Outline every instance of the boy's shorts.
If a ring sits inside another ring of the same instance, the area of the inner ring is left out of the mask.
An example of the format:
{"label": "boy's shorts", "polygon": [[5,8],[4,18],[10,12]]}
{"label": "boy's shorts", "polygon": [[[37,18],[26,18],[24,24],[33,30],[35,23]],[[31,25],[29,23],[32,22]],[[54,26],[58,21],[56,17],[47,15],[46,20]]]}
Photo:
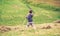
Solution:
{"label": "boy's shorts", "polygon": [[33,22],[28,22],[27,25],[28,26],[32,25],[33,27]]}

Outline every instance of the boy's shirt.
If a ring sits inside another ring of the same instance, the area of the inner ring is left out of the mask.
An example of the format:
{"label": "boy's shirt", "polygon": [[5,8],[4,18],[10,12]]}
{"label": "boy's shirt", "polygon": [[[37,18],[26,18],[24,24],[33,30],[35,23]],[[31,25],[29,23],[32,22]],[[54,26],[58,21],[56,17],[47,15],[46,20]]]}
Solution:
{"label": "boy's shirt", "polygon": [[27,15],[28,22],[32,22],[33,20],[32,21],[33,14],[31,13]]}

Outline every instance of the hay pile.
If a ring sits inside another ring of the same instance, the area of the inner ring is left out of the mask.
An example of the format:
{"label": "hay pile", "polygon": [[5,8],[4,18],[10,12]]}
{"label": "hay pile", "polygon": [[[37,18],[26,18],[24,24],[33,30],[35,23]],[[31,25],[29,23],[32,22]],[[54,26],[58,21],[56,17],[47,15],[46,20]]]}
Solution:
{"label": "hay pile", "polygon": [[56,20],[56,21],[53,22],[55,23],[60,23],[60,20]]}
{"label": "hay pile", "polygon": [[42,29],[51,29],[53,27],[49,25],[47,26],[43,26]]}
{"label": "hay pile", "polygon": [[0,26],[0,32],[7,32],[11,30],[11,28],[6,26]]}

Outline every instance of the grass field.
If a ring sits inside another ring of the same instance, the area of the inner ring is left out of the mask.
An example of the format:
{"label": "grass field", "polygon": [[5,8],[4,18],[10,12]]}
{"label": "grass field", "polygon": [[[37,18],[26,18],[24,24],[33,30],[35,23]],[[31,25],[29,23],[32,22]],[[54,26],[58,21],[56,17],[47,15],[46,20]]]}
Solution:
{"label": "grass field", "polygon": [[[25,18],[29,10],[29,8],[27,7],[27,3],[24,2],[19,0],[13,0],[13,1],[12,0],[1,0],[2,4],[0,3],[1,4],[0,7],[2,7],[0,8],[2,11],[0,11],[0,15],[1,17],[0,17],[0,25],[18,25],[23,23],[26,18]],[[50,6],[46,5],[45,4],[43,5],[43,4],[40,4],[41,6],[38,5],[38,6],[29,5],[33,10],[34,11],[34,17],[33,19],[35,24],[40,24],[40,23],[47,23],[47,22],[52,22],[52,21],[59,20],[60,19],[60,16],[59,16],[60,14],[59,13],[60,13],[60,11],[58,10],[58,11],[53,11],[54,9],[57,9],[51,6],[51,8],[48,8]],[[48,9],[52,9],[52,10],[47,10],[46,8],[48,8]],[[26,24],[26,21],[25,24]],[[42,6],[44,6],[42,7]],[[47,7],[45,8],[45,7]],[[44,5],[45,5],[45,6]],[[58,8],[59,9],[59,8]]]}
{"label": "grass field", "polygon": [[[28,2],[24,0],[0,0],[0,27],[4,25],[5,26],[9,26],[13,29],[11,31],[2,33],[0,29],[0,36],[60,36],[60,24],[57,24],[57,26],[52,26],[52,28],[50,29],[41,29],[42,26],[47,26],[49,23],[51,25],[55,25],[55,23],[51,24],[50,23],[54,22],[52,21],[60,20],[60,7],[56,6],[53,6],[48,4],[42,3],[38,3],[37,1],[37,4],[33,2]],[[34,16],[33,19],[35,26],[36,24],[37,30],[35,30],[31,28],[25,29],[26,24],[27,22],[26,18],[25,18],[29,11],[29,8],[26,6],[28,5],[32,8]],[[15,26],[17,29],[14,29]],[[44,24],[44,23],[48,23],[48,24]],[[28,1],[29,1],[30,0],[28,0]]]}

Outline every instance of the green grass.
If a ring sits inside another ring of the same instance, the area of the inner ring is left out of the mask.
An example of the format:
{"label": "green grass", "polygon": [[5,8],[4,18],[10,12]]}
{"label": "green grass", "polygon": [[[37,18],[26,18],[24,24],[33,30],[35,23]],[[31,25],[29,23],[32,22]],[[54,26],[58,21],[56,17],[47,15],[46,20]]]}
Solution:
{"label": "green grass", "polygon": [[[9,26],[19,25],[19,28],[21,28],[20,30],[12,30],[8,32],[2,33],[0,32],[0,36],[60,36],[60,29],[56,27],[56,28],[55,27],[51,29],[40,29],[40,25],[41,23],[50,23],[56,20],[60,20],[60,7],[55,7],[56,6],[48,5],[48,4],[42,4],[42,3],[41,4],[39,3],[39,4],[35,4],[36,3],[28,2],[23,0],[0,0],[0,25],[9,25]],[[26,18],[25,18],[28,12],[29,12],[29,8],[26,6],[29,5],[32,9],[34,14],[33,20],[35,25],[36,24],[37,30],[33,30],[32,28],[28,28],[27,30],[25,30],[25,26],[27,22]],[[21,30],[21,29],[23,29]],[[22,31],[23,30],[23,31]]]}
{"label": "green grass", "polygon": [[[0,25],[17,25],[22,24],[26,18],[25,18],[29,10],[28,6],[27,8],[28,1],[27,4],[25,0],[25,2],[22,0],[1,0],[2,3],[0,3],[0,10],[1,8],[0,13]],[[51,6],[51,9],[49,7],[51,5],[46,6],[48,5],[42,4],[38,4],[41,6],[34,6],[34,3],[33,5],[31,4],[28,5],[33,9],[34,13],[34,15],[33,19],[35,24],[46,23],[51,22],[55,20],[59,20],[60,18],[60,13],[59,15],[60,11],[60,10],[55,11],[51,10],[52,9],[54,9],[56,8]],[[46,7],[49,9],[48,11],[46,8]],[[26,23],[27,22],[24,23],[25,25]],[[45,6],[44,7],[44,5],[45,5]],[[59,7],[59,9],[60,9],[60,8]],[[26,19],[26,21],[27,21],[27,20]]]}
{"label": "green grass", "polygon": [[[60,7],[56,7],[51,5],[45,4],[40,3],[42,4],[38,3],[40,4],[34,4],[36,3],[29,2],[22,0],[0,0],[0,25],[7,25],[5,26],[9,25],[10,26],[19,25],[19,28],[21,29],[17,30],[13,30],[8,32],[2,33],[0,31],[0,36],[60,36],[60,29],[59,28],[55,28],[55,27],[51,29],[40,29],[40,24],[43,23],[50,23],[56,20],[59,20],[60,18]],[[32,28],[28,28],[26,31],[25,26],[27,22],[26,17],[26,16],[29,11],[29,8],[26,6],[28,5],[32,8],[34,15],[33,19],[34,23],[34,25],[35,23],[37,28],[38,26],[37,30],[33,30]],[[22,32],[22,30],[23,30],[23,31]]]}

